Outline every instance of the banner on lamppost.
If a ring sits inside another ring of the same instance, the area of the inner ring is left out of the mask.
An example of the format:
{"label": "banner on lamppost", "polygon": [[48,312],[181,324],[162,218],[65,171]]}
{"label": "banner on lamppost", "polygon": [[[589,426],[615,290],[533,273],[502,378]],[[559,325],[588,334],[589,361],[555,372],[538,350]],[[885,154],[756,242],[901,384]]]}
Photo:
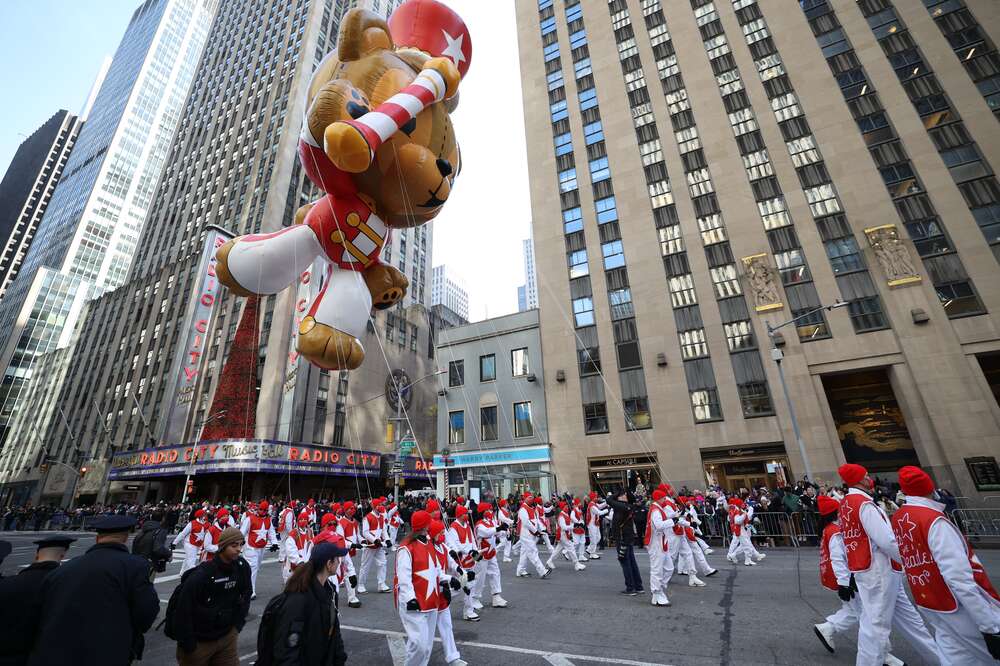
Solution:
{"label": "banner on lamppost", "polygon": [[200,384],[204,355],[210,344],[209,336],[216,303],[220,295],[221,286],[215,275],[216,250],[235,236],[221,227],[209,226],[206,230],[205,242],[193,284],[188,306],[168,380],[167,401],[163,425],[157,441],[161,444],[173,441],[186,441],[186,431],[197,396],[197,389]]}

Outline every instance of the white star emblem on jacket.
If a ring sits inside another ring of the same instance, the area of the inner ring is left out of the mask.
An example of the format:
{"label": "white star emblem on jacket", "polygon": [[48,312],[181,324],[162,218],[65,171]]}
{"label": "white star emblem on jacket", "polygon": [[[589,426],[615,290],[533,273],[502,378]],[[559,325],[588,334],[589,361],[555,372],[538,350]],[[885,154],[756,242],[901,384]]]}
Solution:
{"label": "white star emblem on jacket", "polygon": [[904,515],[902,520],[900,522],[900,534],[902,538],[911,543],[913,540],[913,530],[917,528],[917,526],[908,515]]}
{"label": "white star emblem on jacket", "polygon": [[427,568],[421,571],[414,572],[416,576],[419,576],[427,581],[427,589],[425,595],[425,600],[431,598],[436,588],[438,576],[437,568],[430,564]]}
{"label": "white star emblem on jacket", "polygon": [[447,44],[446,48],[442,52],[443,55],[452,59],[456,66],[461,62],[466,60],[463,50],[464,34],[459,35],[457,38],[452,37],[448,32],[442,29],[443,34]]}
{"label": "white star emblem on jacket", "polygon": [[268,529],[262,525],[263,526],[253,531],[256,535],[258,540],[266,543],[268,535]]}

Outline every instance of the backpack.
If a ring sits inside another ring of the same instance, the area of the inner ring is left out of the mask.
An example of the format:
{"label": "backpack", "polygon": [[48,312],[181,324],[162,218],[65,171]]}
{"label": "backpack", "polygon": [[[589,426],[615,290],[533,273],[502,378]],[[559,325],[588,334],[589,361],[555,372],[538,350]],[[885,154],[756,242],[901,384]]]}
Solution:
{"label": "backpack", "polygon": [[275,631],[278,619],[282,612],[287,598],[286,593],[282,592],[271,599],[267,604],[261,616],[257,638],[257,658],[254,666],[271,666],[275,663],[273,652],[275,637]]}
{"label": "backpack", "polygon": [[164,619],[161,623],[166,637],[174,641],[178,640],[175,631],[174,621],[181,591],[185,582],[198,568],[198,566],[188,570],[182,575],[179,583],[174,589],[169,598]]}

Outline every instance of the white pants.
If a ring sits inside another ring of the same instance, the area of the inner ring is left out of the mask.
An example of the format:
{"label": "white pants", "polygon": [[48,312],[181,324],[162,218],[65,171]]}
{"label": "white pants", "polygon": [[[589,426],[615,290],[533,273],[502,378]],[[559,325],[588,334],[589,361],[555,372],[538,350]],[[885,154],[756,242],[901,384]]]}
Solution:
{"label": "white pants", "polygon": [[584,560],[586,557],[586,540],[584,534],[578,534],[574,533],[573,538],[573,542],[576,552],[578,560]]}
{"label": "white pants", "polygon": [[[743,554],[745,563],[755,559],[759,554],[753,545],[752,542],[749,531],[744,529],[741,534],[738,541],[739,547]],[[739,553],[737,553],[738,558]]]}
{"label": "white pants", "polygon": [[188,570],[193,568],[198,565],[199,555],[199,548],[185,540],[183,543],[184,553],[185,553],[183,562],[180,570],[180,574],[184,574]]}
{"label": "white pants", "polygon": [[492,594],[497,595],[501,593],[501,573],[497,556],[489,559],[481,559],[476,565],[474,569],[475,573],[475,579],[471,586],[472,595],[476,600],[481,600],[483,591],[485,587],[487,578],[489,580]]}
{"label": "white pants", "polygon": [[673,559],[663,549],[661,540],[659,535],[654,534],[651,539],[648,548],[650,567],[649,580],[650,578],[650,590],[653,595],[665,590],[674,570]]}
{"label": "white pants", "polygon": [[586,549],[587,553],[591,555],[596,555],[598,547],[601,537],[599,525],[589,525],[587,528],[590,539],[590,543]]}
{"label": "white pants", "polygon": [[554,568],[554,561],[559,555],[564,553],[569,556],[570,560],[574,565],[580,563],[579,562],[573,542],[568,539],[560,539],[551,553],[547,563],[550,568]]}
{"label": "white pants", "polygon": [[288,534],[284,534],[278,533],[278,542],[279,546],[278,555],[279,562],[284,563],[286,560],[287,555],[286,550],[286,544],[285,544]]}
{"label": "white pants", "polygon": [[689,541],[683,533],[679,535],[670,530],[668,533],[668,553],[677,572],[681,574],[695,574],[694,563]]}
{"label": "white pants", "polygon": [[858,595],[861,599],[862,611],[859,621],[858,647],[856,666],[882,666],[889,647],[889,637],[892,627],[896,628],[917,651],[930,663],[938,663],[937,647],[903,589],[901,575],[892,570],[885,556],[875,555],[869,571],[855,573],[855,579],[859,588]]}
{"label": "white pants", "polygon": [[541,534],[542,539],[547,547],[551,555],[555,551],[549,534],[547,531],[543,531],[539,534]]}
{"label": "white pants", "polygon": [[536,569],[539,576],[543,575],[547,571],[540,559],[536,542],[534,536],[528,535],[520,538],[518,543],[521,547],[517,568],[517,574],[523,574],[527,572],[527,564],[530,562]]}
{"label": "white pants", "polygon": [[497,546],[498,556],[502,552],[503,559],[510,559],[511,551],[511,541],[506,531],[499,531],[496,533],[497,537]]}
{"label": "white pants", "polygon": [[956,612],[947,614],[923,610],[921,614],[935,630],[935,640],[938,647],[942,664],[948,666],[961,664],[963,666],[994,666],[998,663],[990,654],[976,622],[963,607],[959,606]]}
{"label": "white pants", "polygon": [[385,586],[386,572],[386,556],[383,547],[378,548],[365,548],[362,552],[362,558],[358,586],[360,591],[364,591],[373,563],[376,565],[377,584]]}
{"label": "white pants", "polygon": [[831,615],[826,617],[826,622],[830,624],[836,633],[842,633],[852,628],[858,624],[862,611],[862,607],[860,598],[857,594],[854,598],[847,602],[841,601],[841,606],[836,612]]}
{"label": "white pants", "polygon": [[741,549],[740,538],[732,534],[729,548],[727,554],[727,559],[733,560],[737,558],[738,554]]}
{"label": "white pants", "polygon": [[691,573],[698,572],[704,574],[714,571],[712,566],[708,563],[704,552],[697,541],[693,542],[685,538],[688,543],[690,554],[693,561],[690,570]]}
{"label": "white pants", "polygon": [[442,641],[445,663],[449,663],[461,658],[454,638],[451,611],[450,605],[448,608],[438,611],[436,624],[438,633]]}
{"label": "white pants", "polygon": [[423,611],[406,611],[405,604],[400,603],[398,609],[406,637],[405,666],[426,666],[429,662],[433,647],[435,631],[437,627],[439,610]]}
{"label": "white pants", "polygon": [[256,595],[256,582],[261,561],[263,558],[264,549],[248,546],[243,550],[242,555],[249,565],[251,573],[252,593]]}

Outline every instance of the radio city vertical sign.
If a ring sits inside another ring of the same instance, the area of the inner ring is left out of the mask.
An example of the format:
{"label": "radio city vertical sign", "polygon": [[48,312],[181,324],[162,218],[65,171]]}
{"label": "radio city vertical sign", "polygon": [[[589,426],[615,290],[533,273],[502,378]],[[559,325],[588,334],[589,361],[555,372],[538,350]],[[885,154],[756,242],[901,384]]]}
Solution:
{"label": "radio city vertical sign", "polygon": [[206,228],[205,242],[193,283],[188,307],[178,339],[178,347],[175,351],[168,387],[166,411],[159,442],[185,441],[187,426],[200,384],[204,357],[209,348],[211,326],[221,288],[215,272],[216,262],[215,254],[218,248],[234,237],[231,233],[219,227],[210,226]]}

